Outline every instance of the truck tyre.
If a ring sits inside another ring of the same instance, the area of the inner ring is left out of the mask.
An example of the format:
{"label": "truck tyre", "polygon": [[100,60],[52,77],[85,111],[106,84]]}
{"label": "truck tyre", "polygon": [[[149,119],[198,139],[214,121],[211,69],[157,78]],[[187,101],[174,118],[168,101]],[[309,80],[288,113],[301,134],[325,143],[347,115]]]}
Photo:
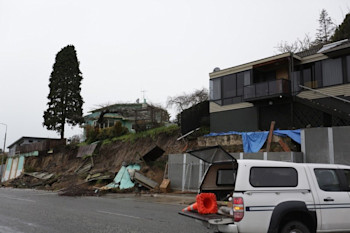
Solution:
{"label": "truck tyre", "polygon": [[306,225],[301,222],[297,221],[289,221],[291,222],[287,222],[282,228],[281,233],[310,233],[310,231]]}

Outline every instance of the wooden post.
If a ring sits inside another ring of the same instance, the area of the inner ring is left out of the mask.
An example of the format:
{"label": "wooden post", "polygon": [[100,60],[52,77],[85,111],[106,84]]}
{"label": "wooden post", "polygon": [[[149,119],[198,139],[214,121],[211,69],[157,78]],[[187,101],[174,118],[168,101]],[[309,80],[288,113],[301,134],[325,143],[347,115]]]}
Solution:
{"label": "wooden post", "polygon": [[290,152],[291,150],[285,142],[283,142],[282,138],[281,140],[280,138],[279,143],[285,152]]}
{"label": "wooden post", "polygon": [[270,126],[270,130],[269,132],[267,145],[266,150],[267,153],[268,151],[269,153],[271,144],[273,133],[274,128],[275,124],[275,121],[272,121]]}

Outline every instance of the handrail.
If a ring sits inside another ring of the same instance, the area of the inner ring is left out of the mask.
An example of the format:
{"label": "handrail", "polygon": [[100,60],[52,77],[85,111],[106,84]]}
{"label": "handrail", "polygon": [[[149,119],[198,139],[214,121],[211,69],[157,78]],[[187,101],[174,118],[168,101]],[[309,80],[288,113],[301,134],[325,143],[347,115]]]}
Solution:
{"label": "handrail", "polygon": [[[244,94],[243,98],[246,99],[256,98],[267,97],[274,94],[283,94],[287,93],[289,94],[291,90],[290,89],[291,81],[286,79],[275,79],[277,80],[273,80],[264,82],[254,83],[250,85],[244,86]],[[277,84],[278,89],[270,89],[270,88],[272,84]],[[247,97],[247,91],[246,93],[247,88],[251,88],[252,92]],[[265,93],[260,94],[256,92],[260,91],[267,92]],[[262,86],[266,86],[266,88],[264,89],[258,88]]]}
{"label": "handrail", "polygon": [[312,91],[316,92],[329,97],[337,99],[343,101],[347,103],[350,103],[350,101],[346,99],[345,99],[335,96],[324,93],[316,89],[311,88],[301,85],[299,85],[299,87]]}

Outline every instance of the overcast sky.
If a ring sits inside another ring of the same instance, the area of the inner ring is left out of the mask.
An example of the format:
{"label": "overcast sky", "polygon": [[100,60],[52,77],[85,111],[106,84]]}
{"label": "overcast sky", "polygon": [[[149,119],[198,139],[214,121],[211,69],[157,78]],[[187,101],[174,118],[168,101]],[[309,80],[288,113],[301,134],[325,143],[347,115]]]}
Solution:
{"label": "overcast sky", "polygon": [[[59,137],[58,133],[42,128],[43,112],[46,108],[49,78],[58,51],[70,43],[75,46],[83,77],[81,94],[85,102],[83,107],[85,115],[100,104],[120,102],[134,102],[138,98],[142,99],[144,89],[146,101],[165,106],[167,97],[189,92],[209,86],[209,74],[215,67],[226,68],[277,54],[275,47],[281,41],[294,41],[307,33],[314,38],[318,24],[319,13],[325,8],[336,24],[340,24],[350,8],[350,0],[250,0],[243,1],[231,0],[136,0],[132,1],[106,0],[99,1],[79,0],[0,0],[0,122],[8,125],[6,147],[23,136],[46,137]],[[67,127],[66,137],[82,133],[82,129]],[[0,149],[4,141],[5,126],[0,125]]]}

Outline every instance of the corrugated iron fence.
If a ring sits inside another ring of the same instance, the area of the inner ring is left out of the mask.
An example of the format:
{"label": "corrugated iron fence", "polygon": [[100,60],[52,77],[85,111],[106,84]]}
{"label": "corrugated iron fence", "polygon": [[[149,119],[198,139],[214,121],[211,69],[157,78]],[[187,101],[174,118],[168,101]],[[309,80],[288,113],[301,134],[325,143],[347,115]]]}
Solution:
{"label": "corrugated iron fence", "polygon": [[25,157],[24,156],[20,156],[18,157],[8,158],[4,167],[4,171],[2,173],[2,181],[6,181],[10,179],[13,179],[19,176],[22,172],[24,168]]}
{"label": "corrugated iron fence", "polygon": [[188,154],[170,154],[168,157],[168,175],[171,183],[170,183],[172,190],[190,191],[194,191],[194,192],[198,191],[200,183],[208,165],[202,161]]}

